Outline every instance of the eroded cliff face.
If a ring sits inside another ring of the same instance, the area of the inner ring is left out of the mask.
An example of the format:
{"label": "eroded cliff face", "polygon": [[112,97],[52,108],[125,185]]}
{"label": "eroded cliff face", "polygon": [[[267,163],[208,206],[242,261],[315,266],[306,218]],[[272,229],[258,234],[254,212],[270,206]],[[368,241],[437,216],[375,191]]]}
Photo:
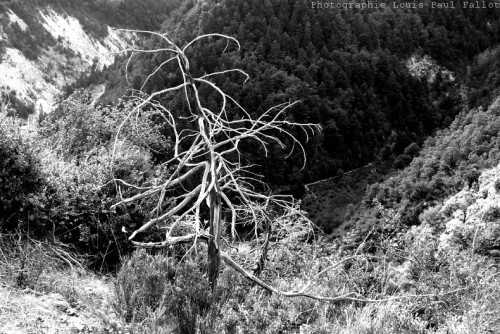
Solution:
{"label": "eroded cliff face", "polygon": [[88,34],[77,19],[65,13],[58,12],[49,7],[32,9],[33,18],[50,34],[56,42],[52,45],[43,45],[36,60],[29,59],[17,48],[13,44],[10,37],[5,33],[6,28],[14,26],[28,34],[32,28],[9,8],[0,18],[0,39],[5,47],[0,62],[0,87],[15,92],[20,100],[26,103],[35,105],[35,112],[50,112],[54,106],[65,86],[74,82],[82,73],[87,72],[93,67],[99,69],[111,65],[118,54],[134,44],[135,35],[128,32],[118,31],[106,25],[107,36],[99,39]]}

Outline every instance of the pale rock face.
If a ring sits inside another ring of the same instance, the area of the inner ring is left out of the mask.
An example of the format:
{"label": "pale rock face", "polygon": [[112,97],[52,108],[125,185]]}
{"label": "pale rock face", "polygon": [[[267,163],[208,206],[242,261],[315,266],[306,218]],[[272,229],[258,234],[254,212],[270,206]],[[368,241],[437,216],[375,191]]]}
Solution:
{"label": "pale rock face", "polygon": [[[104,39],[99,40],[86,34],[78,20],[68,15],[63,15],[50,8],[39,8],[39,14],[42,26],[59,42],[58,47],[46,47],[35,61],[28,60],[19,50],[12,48],[7,48],[0,62],[0,87],[5,87],[17,93],[18,98],[25,102],[33,104],[36,112],[50,112],[54,107],[64,87],[72,83],[84,72],[89,70],[95,61],[98,69],[111,65],[118,53],[132,46],[136,37],[133,33],[114,30],[108,26],[108,34]],[[7,14],[11,23],[15,22],[24,30],[28,29],[26,23],[9,9]],[[77,56],[71,57],[61,52],[62,48],[70,49]],[[0,26],[0,39],[7,39]]]}
{"label": "pale rock face", "polygon": [[412,75],[419,78],[423,77],[427,79],[428,82],[432,83],[435,81],[437,73],[441,71],[443,78],[448,81],[454,81],[455,79],[454,74],[450,71],[445,69],[437,64],[431,57],[426,55],[422,56],[413,55],[407,60],[405,64],[409,71]]}
{"label": "pale rock face", "polygon": [[117,53],[127,48],[133,37],[131,34],[120,33],[120,34],[108,27],[108,35],[103,41],[99,41],[86,34],[78,20],[70,16],[64,17],[50,8],[39,11],[43,21],[42,24],[49,33],[56,39],[62,39],[62,45],[81,55],[81,60],[86,62],[91,66],[95,58],[98,62],[98,68],[102,69],[103,66],[107,66],[112,64]]}
{"label": "pale rock face", "polygon": [[27,28],[28,27],[26,23],[20,18],[11,10],[9,9],[7,12],[9,19],[11,22],[12,23],[17,23],[22,30],[25,31]]}
{"label": "pale rock face", "polygon": [[0,72],[3,76],[0,76],[0,86],[5,86],[16,92],[21,99],[27,101],[34,102],[39,100],[47,109],[49,105],[54,105],[56,97],[62,87],[59,85],[49,83],[45,78],[45,74],[40,65],[27,59],[19,50],[7,47],[2,61],[0,64]]}

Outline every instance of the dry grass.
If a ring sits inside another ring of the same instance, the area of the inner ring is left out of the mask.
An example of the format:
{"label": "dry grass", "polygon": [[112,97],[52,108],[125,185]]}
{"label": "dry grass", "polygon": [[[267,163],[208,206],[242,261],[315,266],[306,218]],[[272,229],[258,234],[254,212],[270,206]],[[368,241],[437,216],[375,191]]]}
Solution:
{"label": "dry grass", "polygon": [[[73,280],[70,295],[66,294],[69,288],[68,284],[61,281],[61,286],[54,291],[60,290],[62,292],[43,293],[30,289],[20,289],[4,286],[0,287],[0,333],[5,334],[21,333],[25,334],[32,333],[100,333],[105,330],[99,313],[104,314],[108,313],[107,296],[112,288],[101,279],[89,276]],[[54,274],[62,278],[64,273]]]}
{"label": "dry grass", "polygon": [[111,318],[109,302],[113,293],[113,283],[108,279],[91,273],[78,264],[76,257],[60,245],[31,240],[22,236],[0,235],[0,334],[21,333],[25,334],[34,333],[100,333],[105,332],[102,316],[105,313],[107,318]]}
{"label": "dry grass", "polygon": [[[312,288],[317,294],[332,295],[342,293],[344,288],[362,292],[369,297],[387,299],[376,303],[324,303],[305,298],[289,298],[264,293],[260,288],[250,286],[246,280],[228,267],[224,269],[220,278],[221,293],[213,309],[215,317],[212,322],[206,290],[206,279],[200,276],[198,260],[180,265],[170,258],[139,251],[132,256],[133,260],[125,261],[117,280],[99,277],[74,264],[54,256],[52,244],[26,239],[8,239],[0,235],[0,333],[125,333],[129,334],[170,333],[297,333],[393,334],[500,333],[500,276],[494,261],[469,250],[447,256],[440,270],[429,270],[425,265],[411,271],[415,281],[406,292],[401,288],[394,296],[387,294],[385,275],[389,275],[391,266],[384,262],[392,259],[389,252],[385,258],[376,257],[369,264],[353,262],[350,266],[340,266],[325,273],[313,283]],[[277,244],[269,250],[269,260],[262,277],[282,290],[299,288],[322,268],[339,260],[344,255],[332,244]],[[426,261],[429,250],[419,243],[407,244],[406,250],[421,261]],[[388,298],[414,293],[414,298]],[[455,290],[452,294],[439,295],[444,290]],[[419,298],[418,293],[430,293],[431,296]],[[68,251],[59,245],[56,252]],[[19,270],[22,260],[25,264],[23,270]],[[21,272],[24,280],[17,279]],[[132,311],[128,317],[125,311]]]}

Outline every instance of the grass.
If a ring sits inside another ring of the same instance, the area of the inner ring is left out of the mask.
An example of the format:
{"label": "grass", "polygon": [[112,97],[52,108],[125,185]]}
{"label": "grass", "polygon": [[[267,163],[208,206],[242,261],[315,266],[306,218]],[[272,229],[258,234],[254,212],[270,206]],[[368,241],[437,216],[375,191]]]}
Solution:
{"label": "grass", "polygon": [[37,241],[22,235],[9,235],[1,234],[0,239],[0,334],[27,333],[102,333],[105,327],[101,314],[109,314],[111,307],[109,303],[113,294],[113,282],[109,279],[87,271],[81,263],[82,259],[75,256],[64,246],[56,243]]}
{"label": "grass", "polygon": [[[425,334],[476,334],[500,332],[500,277],[495,260],[468,249],[451,248],[445,251],[439,248],[439,238],[431,226],[422,225],[409,232],[395,244],[394,240],[382,241],[376,254],[350,251],[346,241],[302,243],[275,243],[269,248],[267,267],[260,277],[282,291],[299,289],[319,272],[335,263],[343,263],[315,278],[310,287],[310,292],[317,295],[332,296],[352,291],[370,299],[384,299],[378,302],[321,302],[306,298],[289,298],[267,293],[257,286],[253,286],[231,268],[223,267],[220,276],[219,289],[213,296],[209,291],[202,254],[183,257],[185,262],[179,262],[181,251],[154,253],[138,250],[122,262],[122,267],[115,277],[104,277],[93,274],[77,263],[82,260],[62,245],[34,240],[18,235],[0,235],[0,333],[121,333],[125,334],[202,333],[256,333]],[[242,262],[252,262],[256,257],[244,247],[226,251]],[[354,253],[365,256],[363,260],[341,261]]]}

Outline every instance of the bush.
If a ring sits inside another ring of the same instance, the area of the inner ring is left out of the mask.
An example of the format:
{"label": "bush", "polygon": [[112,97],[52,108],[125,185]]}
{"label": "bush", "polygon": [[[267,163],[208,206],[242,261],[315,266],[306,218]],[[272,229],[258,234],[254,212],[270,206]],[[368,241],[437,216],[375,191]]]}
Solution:
{"label": "bush", "polygon": [[396,159],[393,164],[393,167],[396,169],[402,169],[404,168],[410,164],[412,160],[412,157],[408,155],[402,154],[404,155],[399,155]]}
{"label": "bush", "polygon": [[[123,119],[124,110],[117,107],[93,107],[90,103],[92,96],[86,91],[78,91],[42,122],[31,144],[40,161],[40,167],[44,180],[43,191],[39,193],[35,200],[35,209],[32,213],[32,219],[36,220],[37,236],[44,235],[50,232],[61,241],[75,245],[81,251],[94,256],[93,267],[100,270],[114,270],[121,256],[128,254],[130,247],[126,235],[122,230],[134,230],[146,219],[152,203],[146,201],[138,205],[122,206],[112,213],[110,207],[118,201],[118,189],[123,197],[133,196],[135,190],[122,185],[116,185],[112,180],[117,179],[133,184],[145,185],[144,180],[148,179],[158,183],[168,174],[154,167],[150,146],[159,151],[168,147],[149,114],[139,118],[132,126],[127,126],[124,130],[127,134],[125,139],[117,143],[114,158],[114,133]],[[153,241],[158,235],[158,229],[154,229],[151,233],[142,235],[145,241]],[[122,108],[130,108],[130,103],[124,102]],[[148,134],[141,139],[139,133]]]}
{"label": "bush", "polygon": [[494,207],[490,207],[484,214],[483,219],[485,222],[493,222],[498,221],[498,220],[500,217],[500,207],[496,206],[492,206]]}
{"label": "bush", "polygon": [[495,179],[494,187],[497,193],[500,193],[500,178],[496,180]]}
{"label": "bush", "polygon": [[417,156],[420,150],[419,144],[413,143],[404,149],[404,150],[403,154],[409,156],[413,157]]}
{"label": "bush", "polygon": [[138,250],[129,259],[125,261],[117,275],[117,281],[115,286],[116,298],[114,305],[116,312],[128,322],[133,320],[139,322],[145,319],[149,311],[158,309],[164,301],[169,284],[175,276],[175,268],[172,261],[168,258],[163,256],[154,256],[150,255],[143,250]]}
{"label": "bush", "polygon": [[[91,96],[83,90],[64,103],[59,111],[52,113],[37,127],[30,121],[26,122],[5,116],[6,110],[15,107],[8,93],[0,95],[1,110],[0,119],[0,229],[20,229],[39,238],[51,237],[75,246],[82,251],[94,257],[93,268],[101,270],[114,270],[121,256],[128,254],[130,247],[126,235],[121,229],[134,230],[144,221],[149,213],[152,201],[118,208],[114,213],[109,208],[118,201],[118,188],[112,181],[117,178],[132,184],[145,185],[145,179],[151,180],[148,186],[168,176],[168,172],[154,166],[150,146],[158,152],[169,147],[148,113],[132,125],[125,128],[128,137],[118,143],[114,157],[114,164],[111,163],[114,142],[113,133],[123,119],[123,110],[115,107],[95,108],[88,104]],[[154,230],[142,236],[144,241],[157,241],[159,229]],[[120,190],[122,197],[132,196],[136,190],[123,186]],[[122,108],[130,108],[130,103],[124,102]],[[139,137],[141,133],[148,134],[143,138]]]}
{"label": "bush", "polygon": [[43,184],[39,161],[35,156],[30,148],[17,130],[19,129],[15,120],[4,118],[0,120],[0,228],[12,230],[20,227],[21,221],[27,221],[29,212],[33,210],[33,202],[35,195],[41,188]]}
{"label": "bush", "polygon": [[128,323],[135,324],[150,320],[151,314],[155,314],[157,328],[165,328],[172,324],[182,333],[195,333],[201,327],[208,327],[206,318],[212,302],[212,297],[208,283],[204,276],[205,264],[196,259],[177,264],[175,259],[164,254],[151,255],[144,250],[138,250],[127,260],[123,264],[117,276],[116,289],[116,296],[114,307],[118,315]]}

